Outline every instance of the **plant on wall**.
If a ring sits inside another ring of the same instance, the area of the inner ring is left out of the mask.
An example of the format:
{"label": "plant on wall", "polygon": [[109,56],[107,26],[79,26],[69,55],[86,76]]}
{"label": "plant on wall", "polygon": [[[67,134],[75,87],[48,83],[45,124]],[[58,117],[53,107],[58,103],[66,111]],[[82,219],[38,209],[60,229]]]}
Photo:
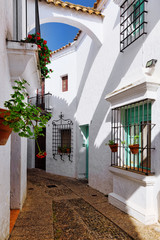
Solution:
{"label": "plant on wall", "polygon": [[139,135],[135,135],[133,139],[133,144],[130,144],[129,146],[130,150],[133,154],[137,154],[139,151]]}
{"label": "plant on wall", "polygon": [[109,140],[108,143],[104,144],[106,145],[110,145],[109,146],[112,152],[117,152],[118,150],[118,144],[114,142],[116,141],[113,140]]}
{"label": "plant on wall", "polygon": [[53,72],[53,70],[48,68],[47,65],[52,62],[50,61],[51,53],[53,51],[49,50],[49,49],[47,45],[47,41],[42,38],[41,38],[39,33],[35,33],[37,34],[29,34],[25,41],[25,42],[32,43],[36,43],[38,47],[39,61],[41,72],[42,79],[43,78],[49,78],[49,73],[52,72]]}
{"label": "plant on wall", "polygon": [[38,136],[43,136],[43,132],[42,134],[43,129],[50,118],[51,116],[50,112],[44,115],[43,113],[42,115],[42,110],[34,105],[29,104],[31,103],[26,102],[26,98],[28,95],[25,85],[29,83],[25,80],[21,80],[23,81],[15,81],[15,86],[12,87],[15,93],[11,94],[11,99],[7,101],[5,101],[4,106],[9,109],[4,113],[4,120],[3,124],[10,127],[13,131],[18,133],[20,137],[27,137],[25,138],[35,139],[39,152],[36,157],[42,158],[46,156],[46,152],[40,149],[38,142]]}

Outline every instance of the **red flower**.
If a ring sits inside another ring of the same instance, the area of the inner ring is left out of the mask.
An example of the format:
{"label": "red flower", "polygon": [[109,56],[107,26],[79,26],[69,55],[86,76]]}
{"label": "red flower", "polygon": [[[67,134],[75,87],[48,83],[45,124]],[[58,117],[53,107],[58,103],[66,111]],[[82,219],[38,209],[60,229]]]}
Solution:
{"label": "red flower", "polygon": [[37,32],[36,34],[39,35],[41,34]]}
{"label": "red flower", "polygon": [[39,152],[36,156],[39,158],[43,158],[48,154],[45,152]]}
{"label": "red flower", "polygon": [[46,46],[45,48],[44,46],[44,50],[47,50]]}
{"label": "red flower", "polygon": [[47,41],[45,39],[43,43],[45,46],[47,43]]}
{"label": "red flower", "polygon": [[43,55],[46,56],[46,54]]}
{"label": "red flower", "polygon": [[40,45],[36,45],[39,46],[37,47],[41,49],[41,46]]}
{"label": "red flower", "polygon": [[37,39],[38,40],[42,39],[38,36]]}
{"label": "red flower", "polygon": [[29,34],[28,37],[30,39],[32,39],[32,35]]}
{"label": "red flower", "polygon": [[46,57],[45,59],[44,57],[44,61],[47,61]]}

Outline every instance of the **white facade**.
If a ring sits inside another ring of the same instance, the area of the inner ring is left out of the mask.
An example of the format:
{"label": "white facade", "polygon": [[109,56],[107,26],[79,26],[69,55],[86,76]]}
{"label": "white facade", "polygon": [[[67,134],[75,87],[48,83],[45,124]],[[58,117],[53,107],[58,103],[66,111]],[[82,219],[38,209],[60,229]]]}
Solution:
{"label": "white facade", "polygon": [[[32,80],[31,86],[32,90],[28,93],[32,94],[39,85],[39,78],[36,72],[37,66],[37,52],[36,54],[37,47],[33,45],[17,42],[10,42],[10,40],[15,40],[14,35],[15,37],[15,15],[14,11],[15,7],[15,1],[11,1],[1,0],[0,15],[1,28],[0,41],[0,70],[1,74],[0,83],[0,108],[4,108],[4,102],[9,99],[12,92],[12,87],[13,81],[24,77],[27,80]],[[6,145],[0,145],[0,152],[1,156],[0,159],[1,163],[0,174],[0,239],[3,240],[8,239],[9,235],[10,221],[10,209],[21,209],[24,202],[26,196],[27,176],[27,143],[26,139],[22,139],[16,133],[12,133],[7,141]],[[24,36],[25,28],[25,10],[24,12],[25,1],[19,1],[19,12],[21,19],[19,27],[19,37],[21,40]],[[32,74],[34,71],[34,79],[33,81]],[[27,73],[25,72],[27,69]]]}
{"label": "white facade", "polygon": [[[103,15],[105,16],[103,20],[103,42],[101,46],[83,32],[79,39],[70,46],[58,52],[53,55],[51,67],[54,71],[46,82],[46,92],[50,91],[53,95],[52,107],[53,105],[53,117],[50,121],[47,128],[47,150],[46,169],[50,172],[61,175],[79,178],[86,176],[86,157],[85,138],[80,126],[89,125],[89,140],[88,177],[89,185],[97,189],[105,194],[109,194],[109,202],[146,224],[150,224],[158,221],[160,217],[159,213],[160,197],[159,198],[160,184],[159,143],[160,139],[159,124],[160,112],[159,108],[160,100],[159,94],[160,74],[159,66],[160,58],[160,31],[159,2],[155,0],[147,2],[147,34],[139,38],[121,53],[119,48],[120,42],[120,13],[119,6],[112,1],[103,1]],[[146,97],[154,100],[152,107],[152,121],[155,125],[152,131],[152,137],[151,141],[156,150],[151,150],[151,163],[153,176],[147,176],[111,167],[111,156],[110,149],[104,145],[111,137],[111,108],[146,99]],[[72,163],[66,156],[63,162],[58,155],[54,160],[52,153],[52,121],[58,119],[61,111],[64,115],[64,118],[70,118],[73,122],[73,152]],[[62,92],[62,81],[61,76],[68,74],[68,92]],[[157,63],[155,67],[148,70],[144,67],[149,59],[158,59]],[[81,16],[83,20],[83,14]]]}

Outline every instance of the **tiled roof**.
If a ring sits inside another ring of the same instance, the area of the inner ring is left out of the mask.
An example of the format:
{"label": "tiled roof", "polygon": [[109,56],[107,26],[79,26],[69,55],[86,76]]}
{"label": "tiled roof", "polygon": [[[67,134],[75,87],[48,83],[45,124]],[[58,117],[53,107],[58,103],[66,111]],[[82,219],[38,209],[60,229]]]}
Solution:
{"label": "tiled roof", "polygon": [[[71,46],[71,43],[68,43],[68,44],[52,52],[52,54],[54,54],[62,50],[67,48],[67,47]],[[74,39],[74,41],[77,41],[82,31],[80,29]]]}
{"label": "tiled roof", "polygon": [[74,39],[74,41],[77,41],[82,31],[80,29]]}
{"label": "tiled roof", "polygon": [[94,4],[94,8],[97,8],[99,4],[102,0],[97,0]]}
{"label": "tiled roof", "polygon": [[54,54],[70,46],[71,44],[72,43],[68,43],[68,44],[52,52],[51,54]]}
{"label": "tiled roof", "polygon": [[[96,15],[100,15],[101,17],[101,13],[100,11],[95,9],[96,8],[87,7],[76,4],[71,3],[67,2],[64,2],[60,0],[45,0],[49,5],[50,3],[56,5],[54,6],[59,6],[65,8],[69,8],[74,10],[84,12],[82,13],[87,13],[91,15],[92,14]],[[101,1],[102,0],[97,0],[97,2]]]}

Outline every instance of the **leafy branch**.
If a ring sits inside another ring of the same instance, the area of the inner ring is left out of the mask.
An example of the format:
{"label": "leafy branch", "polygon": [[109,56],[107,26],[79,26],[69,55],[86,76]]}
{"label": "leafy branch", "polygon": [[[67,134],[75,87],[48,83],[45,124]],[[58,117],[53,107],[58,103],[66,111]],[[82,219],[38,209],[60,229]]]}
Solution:
{"label": "leafy branch", "polygon": [[[13,130],[13,131],[18,133],[20,137],[24,137],[36,140],[38,148],[40,153],[44,153],[40,149],[37,140],[38,136],[43,136],[43,128],[45,128],[46,124],[52,115],[49,113],[45,115],[42,115],[42,110],[34,105],[29,104],[31,103],[26,102],[26,98],[28,95],[25,85],[29,85],[29,83],[25,80],[21,80],[23,81],[15,81],[16,85],[12,87],[15,93],[11,94],[11,99],[7,101],[5,101],[4,106],[9,109],[8,110],[5,115],[3,124],[5,125],[9,125]],[[7,112],[10,112],[10,115],[7,115]]]}

